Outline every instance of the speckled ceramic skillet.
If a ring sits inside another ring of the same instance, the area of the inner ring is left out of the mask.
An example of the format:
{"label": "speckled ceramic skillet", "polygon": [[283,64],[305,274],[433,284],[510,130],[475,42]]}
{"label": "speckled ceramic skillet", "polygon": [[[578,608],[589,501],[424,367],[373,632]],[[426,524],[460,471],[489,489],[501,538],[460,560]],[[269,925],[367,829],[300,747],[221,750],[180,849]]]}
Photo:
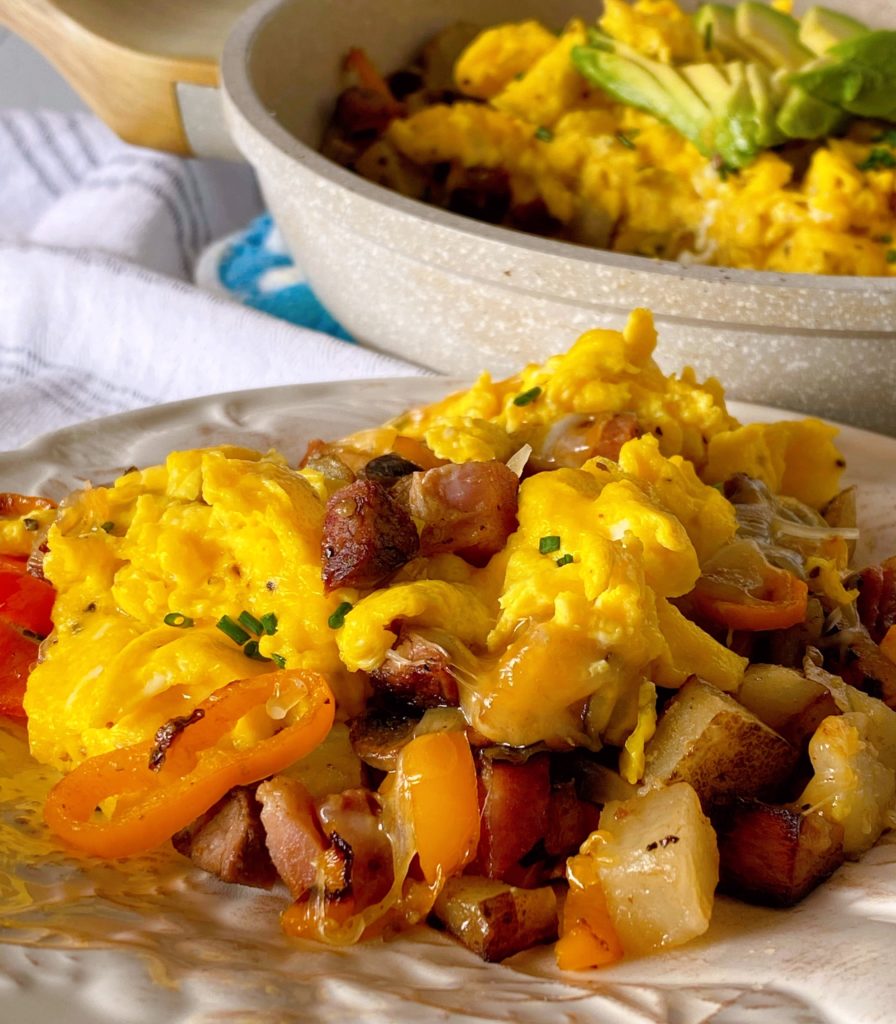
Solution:
{"label": "speckled ceramic skillet", "polygon": [[[324,302],[353,333],[370,345],[442,371],[469,375],[486,368],[502,374],[565,347],[583,330],[597,326],[619,327],[633,305],[653,309],[662,339],[658,357],[665,370],[693,364],[700,375],[719,376],[734,397],[804,410],[896,435],[896,279],[842,278],[694,267],[589,249],[493,227],[407,199],[368,182],[321,157],[315,150],[338,92],[340,60],[352,45],[363,45],[382,69],[398,67],[435,30],[458,19],[484,25],[535,16],[557,26],[574,14],[596,17],[600,4],[586,0],[261,0],[238,22],[225,49],[222,66],[226,114],[237,145],[257,169],[266,198],[291,247]],[[875,26],[896,27],[896,0],[826,0]]]}

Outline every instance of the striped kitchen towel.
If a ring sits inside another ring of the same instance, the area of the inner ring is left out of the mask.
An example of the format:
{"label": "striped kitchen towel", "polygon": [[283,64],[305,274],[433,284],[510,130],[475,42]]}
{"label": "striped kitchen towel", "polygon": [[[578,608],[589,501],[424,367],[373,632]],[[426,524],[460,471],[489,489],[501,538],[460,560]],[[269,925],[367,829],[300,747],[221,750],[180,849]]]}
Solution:
{"label": "striped kitchen towel", "polygon": [[[296,285],[296,274],[283,251],[275,251],[270,224],[262,221],[239,243],[219,262],[226,280],[215,295],[192,284],[197,257],[216,239],[242,229],[263,211],[252,171],[246,165],[183,159],[125,145],[89,114],[0,111],[0,449],[13,448],[42,433],[71,423],[141,406],[225,391],[278,384],[418,374],[421,370],[317,331],[304,329],[231,300],[233,296],[274,313],[283,297],[271,299],[271,281]],[[339,331],[305,292],[303,300],[318,327]],[[301,285],[290,300],[296,309]]]}

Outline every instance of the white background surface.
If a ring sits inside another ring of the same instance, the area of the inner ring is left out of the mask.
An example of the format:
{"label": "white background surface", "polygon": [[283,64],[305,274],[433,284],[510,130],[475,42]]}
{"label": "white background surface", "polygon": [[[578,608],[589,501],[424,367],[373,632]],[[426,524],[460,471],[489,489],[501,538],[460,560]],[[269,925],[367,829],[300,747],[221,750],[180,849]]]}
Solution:
{"label": "white background surface", "polygon": [[0,108],[25,108],[32,109],[40,107],[65,111],[84,110],[85,106],[48,61],[21,39],[5,28],[0,27]]}

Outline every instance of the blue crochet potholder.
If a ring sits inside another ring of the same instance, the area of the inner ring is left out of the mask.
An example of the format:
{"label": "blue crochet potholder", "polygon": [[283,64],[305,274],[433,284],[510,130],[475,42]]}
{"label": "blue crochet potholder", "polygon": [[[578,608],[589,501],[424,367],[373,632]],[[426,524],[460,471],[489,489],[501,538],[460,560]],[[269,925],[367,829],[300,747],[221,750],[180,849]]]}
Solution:
{"label": "blue crochet potholder", "polygon": [[243,232],[228,241],[220,251],[217,274],[220,284],[238,300],[271,315],[350,341],[354,340],[317,299],[301,270],[294,263],[270,215],[264,214],[255,219]]}

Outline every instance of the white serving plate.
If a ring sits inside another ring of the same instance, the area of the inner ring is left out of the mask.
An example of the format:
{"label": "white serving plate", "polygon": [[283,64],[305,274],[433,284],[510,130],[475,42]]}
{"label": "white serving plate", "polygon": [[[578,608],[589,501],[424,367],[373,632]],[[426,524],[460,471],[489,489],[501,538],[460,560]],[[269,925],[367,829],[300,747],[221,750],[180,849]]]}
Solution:
{"label": "white serving plate", "polygon": [[[483,26],[535,16],[556,27],[573,15],[594,18],[602,8],[599,0],[295,0],[258,0],[236,24],[225,46],[221,66],[225,113],[236,145],[256,169],[267,202],[292,251],[325,305],[363,343],[446,373],[472,375],[484,367],[503,375],[528,361],[543,359],[592,326],[621,327],[632,307],[645,306],[653,310],[663,343],[659,359],[665,370],[692,364],[701,377],[713,373],[733,383],[733,397],[821,414],[833,419],[896,435],[896,279],[785,274],[679,264],[576,246],[484,224],[398,195],[333,164],[316,151],[340,87],[340,65],[349,48],[361,45],[384,71],[400,66],[439,28],[460,20]],[[896,27],[896,0],[825,0],[875,27]],[[803,12],[813,0],[796,0],[795,11]]]}
{"label": "white serving plate", "polygon": [[[719,898],[709,934],[681,949],[592,972],[560,974],[549,948],[533,949],[502,965],[486,965],[447,937],[421,926],[391,941],[338,950],[284,939],[277,924],[286,897],[218,883],[173,853],[163,852],[130,864],[78,861],[53,848],[35,827],[40,809],[17,798],[14,776],[27,762],[20,729],[0,729],[0,1019],[6,1024],[189,1024],[220,1022],[362,1022],[511,1021],[529,1024],[594,1021],[609,1024],[780,1024],[867,1024],[892,1020],[896,996],[896,841],[887,838],[857,864],[844,865],[827,884],[789,912],[766,910]],[[457,383],[426,378],[283,387],[208,397],[96,421],[43,437],[19,452],[0,453],[0,490],[40,491],[56,497],[87,480],[101,484],[132,464],[150,465],[173,449],[227,442],[282,449],[295,460],[311,437],[336,437],[440,396]],[[864,558],[896,553],[896,440],[844,427],[840,439],[851,481],[859,484]],[[731,403],[732,412],[746,421],[788,417],[772,409]]]}

